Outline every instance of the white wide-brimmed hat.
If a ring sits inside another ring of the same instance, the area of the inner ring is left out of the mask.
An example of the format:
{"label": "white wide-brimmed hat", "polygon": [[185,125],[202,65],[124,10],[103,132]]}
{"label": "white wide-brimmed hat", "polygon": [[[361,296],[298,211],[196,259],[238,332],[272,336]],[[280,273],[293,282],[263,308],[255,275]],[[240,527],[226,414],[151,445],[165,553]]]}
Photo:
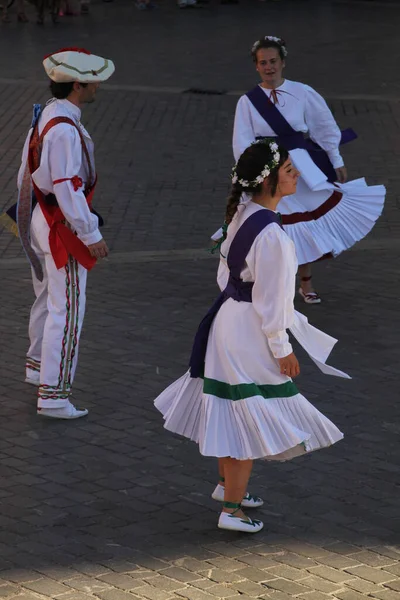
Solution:
{"label": "white wide-brimmed hat", "polygon": [[93,83],[106,81],[115,71],[114,63],[110,60],[95,55],[82,48],[64,48],[56,52],[45,57],[43,63],[46,72],[50,79],[56,82],[68,82]]}

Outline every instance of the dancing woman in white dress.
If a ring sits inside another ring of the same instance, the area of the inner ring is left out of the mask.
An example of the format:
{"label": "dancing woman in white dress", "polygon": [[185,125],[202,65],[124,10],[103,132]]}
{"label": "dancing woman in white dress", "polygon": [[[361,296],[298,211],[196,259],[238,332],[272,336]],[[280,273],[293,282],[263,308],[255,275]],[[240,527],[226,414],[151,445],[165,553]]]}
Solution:
{"label": "dancing woman in white dress", "polygon": [[[287,80],[283,76],[287,52],[285,42],[279,38],[267,36],[255,42],[252,48],[252,57],[261,80],[260,84],[239,99],[236,110],[233,135],[233,151],[236,162],[247,147],[257,138],[276,136],[279,144],[288,150],[293,164],[300,172],[296,193],[289,198],[283,197],[278,206],[285,231],[294,242],[299,263],[299,273],[301,284],[299,291],[305,302],[314,304],[322,301],[311,284],[311,263],[324,257],[336,256],[367,235],[382,212],[386,190],[383,185],[367,186],[364,178],[346,183],[347,173],[339,148],[339,144],[349,142],[356,137],[352,130],[340,131],[331,112],[323,98],[311,87],[302,83]],[[221,233],[214,235],[212,239],[217,239]]]}
{"label": "dancing woman in white dress", "polygon": [[[254,144],[243,153],[232,173],[233,184],[226,211],[226,225],[218,273],[218,283],[222,293],[201,323],[195,338],[188,372],[162,392],[154,403],[163,415],[166,429],[197,442],[202,455],[218,457],[220,481],[211,496],[224,504],[217,524],[220,528],[254,533],[263,528],[262,522],[245,516],[242,508],[255,508],[263,504],[262,499],[246,492],[254,459],[287,460],[333,444],[343,437],[338,428],[307,401],[298,391],[292,379],[299,374],[300,368],[289,341],[288,328],[324,373],[345,377],[349,376],[325,364],[336,340],[309,325],[306,318],[295,311],[293,304],[297,263],[294,245],[282,228],[276,208],[282,197],[295,193],[299,174],[285,150],[272,141],[263,140]],[[245,190],[249,199],[242,204],[241,199]]]}

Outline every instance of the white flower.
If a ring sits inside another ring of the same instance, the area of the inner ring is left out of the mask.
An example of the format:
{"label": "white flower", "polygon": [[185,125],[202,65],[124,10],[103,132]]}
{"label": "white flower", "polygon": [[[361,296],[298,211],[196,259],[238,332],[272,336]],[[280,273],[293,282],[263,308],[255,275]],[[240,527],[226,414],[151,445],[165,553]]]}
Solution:
{"label": "white flower", "polygon": [[264,40],[269,40],[275,42],[280,45],[283,55],[286,57],[288,53],[286,48],[283,44],[281,39],[277,37],[273,36],[265,36]]}
{"label": "white flower", "polygon": [[273,156],[275,162],[278,163],[279,163],[280,159],[280,155],[279,152],[275,152],[274,154],[274,158]]}
{"label": "white flower", "polygon": [[250,185],[248,181],[241,179],[240,181],[239,179],[239,184],[243,185],[241,186],[244,187],[249,187],[249,185]]}
{"label": "white flower", "polygon": [[255,181],[257,181],[255,182],[259,184],[263,183],[264,179],[265,178],[261,175],[257,177]]}
{"label": "white flower", "polygon": [[270,145],[270,150],[274,152],[278,150],[278,145],[274,142],[273,141]]}
{"label": "white flower", "polygon": [[232,183],[235,184],[236,184],[238,180],[238,175],[237,177],[236,172],[232,177]]}

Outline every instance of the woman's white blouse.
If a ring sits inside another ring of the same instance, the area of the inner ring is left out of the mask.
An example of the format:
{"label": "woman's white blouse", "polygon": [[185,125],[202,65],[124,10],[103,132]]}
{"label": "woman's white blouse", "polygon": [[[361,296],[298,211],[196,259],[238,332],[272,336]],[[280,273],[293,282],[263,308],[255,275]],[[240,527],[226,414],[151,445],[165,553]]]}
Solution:
{"label": "woman's white blouse", "polygon": [[[341,132],[331,112],[324,99],[311,87],[302,83],[285,80],[283,84],[276,90],[279,102],[276,106],[294,130],[309,134],[310,138],[321,146],[327,153],[335,169],[341,167],[344,163],[339,151],[339,145],[341,137]],[[274,137],[276,134],[254,107],[246,95],[238,100],[235,116],[233,136],[233,151],[236,162],[247,147],[259,136]],[[271,97],[271,90],[262,89],[267,96]]]}

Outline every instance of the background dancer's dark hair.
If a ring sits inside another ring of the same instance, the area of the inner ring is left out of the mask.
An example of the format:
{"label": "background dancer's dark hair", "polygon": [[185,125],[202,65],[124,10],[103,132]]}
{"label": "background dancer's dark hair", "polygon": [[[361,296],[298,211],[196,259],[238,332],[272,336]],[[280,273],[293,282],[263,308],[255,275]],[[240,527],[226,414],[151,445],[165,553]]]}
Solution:
{"label": "background dancer's dark hair", "polygon": [[[74,82],[56,82],[52,80],[50,82],[50,89],[53,97],[57,99],[66,99],[70,95],[73,90]],[[87,87],[87,83],[79,83],[83,87]]]}
{"label": "background dancer's dark hair", "polygon": [[[250,182],[256,179],[264,170],[265,166],[273,164],[273,152],[270,147],[270,142],[275,140],[272,138],[266,138],[265,143],[260,143],[254,144],[247,148],[240,157],[235,170],[239,181],[233,184],[230,195],[228,197],[225,217],[225,221],[228,225],[232,220],[237,210],[243,192],[253,195],[260,192],[263,184],[260,183],[250,187],[241,185],[239,180],[244,180]],[[279,150],[280,158],[279,163],[276,167],[272,168],[268,180],[270,188],[270,192],[273,197],[276,194],[278,182],[278,172],[280,167],[288,158],[288,152],[279,145]]]}
{"label": "background dancer's dark hair", "polygon": [[280,41],[271,40],[273,39],[268,39],[260,38],[253,46],[251,51],[251,55],[253,60],[253,62],[257,63],[257,53],[259,49],[266,48],[273,48],[277,49],[280,57],[284,61],[287,55],[286,46],[286,42],[280,38],[276,38]]}

